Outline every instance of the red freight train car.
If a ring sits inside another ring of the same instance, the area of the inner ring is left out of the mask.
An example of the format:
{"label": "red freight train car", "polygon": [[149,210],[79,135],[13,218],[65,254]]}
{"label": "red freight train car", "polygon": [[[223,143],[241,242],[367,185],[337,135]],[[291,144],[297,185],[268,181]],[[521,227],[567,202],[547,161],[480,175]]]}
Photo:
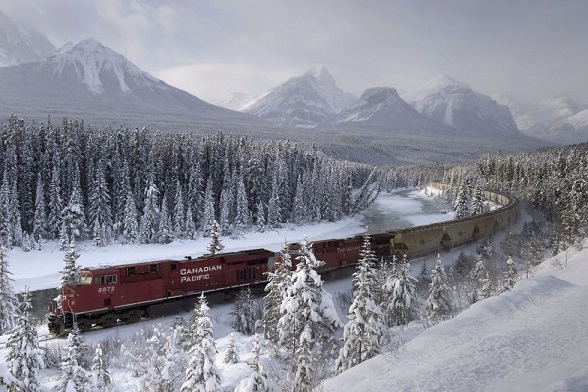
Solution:
{"label": "red freight train car", "polygon": [[79,283],[63,287],[60,296],[50,303],[48,318],[50,332],[61,335],[67,329],[71,328],[74,318],[81,330],[89,329],[93,325],[108,327],[116,324],[119,320],[125,322],[134,321],[149,313],[151,306],[176,300],[206,292],[224,290],[263,282],[267,279],[266,272],[272,267],[275,253],[264,249],[255,249],[243,251],[183,260],[170,260],[97,268],[90,268],[80,271]]}

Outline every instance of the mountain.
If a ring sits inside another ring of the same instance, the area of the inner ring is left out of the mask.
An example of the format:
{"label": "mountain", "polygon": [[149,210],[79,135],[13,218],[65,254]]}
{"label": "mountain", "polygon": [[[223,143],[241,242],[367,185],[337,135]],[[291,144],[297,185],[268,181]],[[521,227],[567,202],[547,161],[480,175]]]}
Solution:
{"label": "mountain", "polygon": [[16,65],[39,60],[51,52],[55,50],[54,45],[49,41],[47,37],[35,30],[25,26],[16,23],[0,11],[0,67]]}
{"label": "mountain", "polygon": [[120,54],[91,38],[76,44],[68,44],[39,61],[8,67],[0,68],[0,115],[5,118],[12,113],[43,119],[48,115],[81,117],[87,121],[95,121],[97,126],[114,125],[160,127],[170,130],[179,127],[185,128],[187,124],[205,122],[220,123],[261,123],[255,117],[209,104],[186,92],[171,86],[141,70]]}
{"label": "mountain", "polygon": [[475,92],[466,84],[447,76],[443,75],[435,78],[420,89],[406,96],[408,100],[418,112],[436,122],[445,124],[466,132],[491,135],[498,133],[505,135],[515,135],[520,133],[508,107],[499,104],[488,96]]}
{"label": "mountain", "polygon": [[366,90],[355,103],[338,114],[329,126],[337,129],[346,128],[369,129],[376,129],[394,131],[410,131],[410,133],[415,133],[425,131],[433,131],[437,128],[441,128],[446,131],[449,128],[442,125],[437,125],[417,112],[414,108],[400,97],[396,89],[389,87],[374,87]]}
{"label": "mountain", "polygon": [[242,92],[232,92],[229,96],[222,100],[216,103],[217,105],[228,109],[233,110],[239,111],[240,110],[255,99],[256,97],[250,94]]}
{"label": "mountain", "polygon": [[253,114],[266,119],[281,126],[312,128],[319,124],[331,121],[341,110],[354,102],[356,98],[340,89],[333,78],[325,67],[319,67],[309,70],[304,74],[293,77],[271,91],[264,94],[243,108],[242,112]]}
{"label": "mountain", "polygon": [[533,104],[520,102],[504,94],[501,94],[493,97],[499,102],[509,107],[514,117],[518,127],[524,134],[557,143],[575,143],[588,141],[588,105],[581,104],[568,95],[561,95],[551,99],[541,101]]}

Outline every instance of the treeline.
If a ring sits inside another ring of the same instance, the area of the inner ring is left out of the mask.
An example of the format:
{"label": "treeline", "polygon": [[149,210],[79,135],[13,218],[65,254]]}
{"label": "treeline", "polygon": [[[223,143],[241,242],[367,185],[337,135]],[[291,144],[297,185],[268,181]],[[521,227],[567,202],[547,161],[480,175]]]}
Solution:
{"label": "treeline", "polygon": [[[168,134],[152,133],[145,129],[93,129],[84,125],[83,121],[63,119],[59,126],[52,124],[25,124],[24,120],[11,116],[0,132],[0,167],[3,173],[0,188],[0,238],[6,247],[21,246],[26,249],[45,240],[59,240],[64,247],[73,240],[93,239],[97,247],[112,243],[168,243],[175,239],[190,238],[209,233],[211,220],[218,220],[223,235],[237,235],[246,230],[254,229],[262,231],[275,228],[287,222],[300,223],[307,222],[334,221],[363,209],[374,198],[377,188],[364,183],[374,181],[372,167],[331,159],[315,149],[277,141],[256,141],[242,136],[210,135],[198,137],[188,134]],[[355,197],[351,190],[363,184],[362,191]]]}

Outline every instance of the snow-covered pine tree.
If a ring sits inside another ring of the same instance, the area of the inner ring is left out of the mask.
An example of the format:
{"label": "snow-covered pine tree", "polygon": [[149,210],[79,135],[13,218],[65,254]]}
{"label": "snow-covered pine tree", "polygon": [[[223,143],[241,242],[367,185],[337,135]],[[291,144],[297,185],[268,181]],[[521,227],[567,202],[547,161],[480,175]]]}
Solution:
{"label": "snow-covered pine tree", "polygon": [[207,247],[208,254],[212,255],[216,254],[223,249],[224,249],[224,245],[220,242],[220,228],[216,220],[213,219],[210,225],[210,229],[209,233],[210,237]]}
{"label": "snow-covered pine tree", "polygon": [[95,232],[93,234],[95,238],[100,237],[99,241],[94,241],[95,245],[102,246],[110,244],[113,238],[112,230],[113,226],[110,192],[106,181],[104,163],[101,158],[97,163],[93,174],[91,190],[88,199],[88,215],[89,221]]}
{"label": "snow-covered pine tree", "polygon": [[31,305],[30,302],[30,295],[26,287],[24,292],[21,296],[21,300],[17,317],[16,327],[8,339],[6,346],[8,353],[6,357],[6,362],[11,375],[17,380],[19,385],[8,389],[10,391],[17,391],[36,392],[40,390],[39,377],[39,371],[44,368],[43,351],[39,345],[37,329],[32,322],[30,314]]}
{"label": "snow-covered pine tree", "polygon": [[68,335],[65,350],[66,350],[66,354],[61,364],[61,374],[60,379],[54,390],[57,392],[84,392],[89,381],[88,375],[85,369],[81,365],[81,359],[85,345],[77,326],[74,322],[74,326],[72,330]]}
{"label": "snow-covered pine tree", "polygon": [[49,191],[50,192],[49,205],[48,225],[49,233],[49,239],[58,238],[61,232],[62,219],[63,203],[61,196],[60,167],[58,159],[56,163],[54,160],[54,163]]}
{"label": "snow-covered pine tree", "polygon": [[291,276],[291,284],[288,288],[280,309],[282,315],[278,323],[278,328],[280,332],[280,343],[290,357],[291,361],[299,367],[296,374],[305,366],[310,367],[312,363],[303,363],[308,360],[319,360],[320,354],[328,355],[333,347],[333,334],[336,329],[343,326],[334,307],[331,295],[324,290],[322,280],[316,269],[324,263],[317,260],[311,249],[312,245],[305,239],[299,245],[300,254],[297,258],[298,262],[296,269]]}
{"label": "snow-covered pine tree", "polygon": [[213,189],[213,179],[209,178],[207,182],[206,189],[204,195],[203,205],[202,222],[202,231],[204,236],[210,236],[211,226],[213,221],[216,221],[216,206],[215,197]]}
{"label": "snow-covered pine tree", "polygon": [[63,287],[65,285],[75,283],[79,281],[79,268],[76,264],[76,260],[80,255],[76,252],[75,247],[75,243],[72,242],[69,247],[68,251],[64,254],[64,270],[60,271],[61,275],[60,282],[60,287]]}
{"label": "snow-covered pine tree", "polygon": [[189,205],[187,209],[186,215],[185,232],[185,237],[189,239],[196,239],[198,235],[196,225],[193,216],[193,211],[191,206]]}
{"label": "snow-covered pine tree", "polygon": [[17,319],[18,301],[13,289],[12,280],[10,276],[9,265],[6,255],[5,248],[0,240],[0,336],[11,332],[16,325]]}
{"label": "snow-covered pine tree", "polygon": [[271,229],[279,228],[281,226],[282,218],[282,210],[280,204],[280,190],[278,189],[278,185],[277,176],[274,176],[272,183],[272,189],[271,196],[268,203],[267,220],[267,227]]}
{"label": "snow-covered pine tree", "polygon": [[104,390],[112,383],[112,379],[109,372],[108,367],[107,358],[104,354],[102,349],[99,345],[95,350],[95,354],[92,361],[91,370],[91,384],[94,389],[100,391]]}
{"label": "snow-covered pine tree", "polygon": [[223,360],[225,364],[234,364],[239,362],[239,358],[238,353],[235,342],[234,334],[230,332],[229,339],[229,343],[225,352],[224,358]]}
{"label": "snow-covered pine tree", "polygon": [[507,269],[504,274],[505,274],[505,279],[503,284],[499,291],[501,293],[512,290],[518,279],[518,272],[515,265],[514,260],[510,256],[507,261]]}
{"label": "snow-covered pine tree", "polygon": [[257,231],[261,232],[265,232],[266,225],[265,210],[264,203],[260,200],[257,206],[256,222],[257,230]]}
{"label": "snow-covered pine tree", "polygon": [[277,345],[279,340],[278,322],[281,316],[280,309],[282,302],[286,295],[290,282],[291,268],[292,268],[288,244],[285,241],[281,248],[280,253],[275,262],[273,272],[268,272],[268,283],[264,289],[267,293],[264,299],[264,312],[262,321],[264,338]]}
{"label": "snow-covered pine tree", "polygon": [[129,189],[127,194],[125,203],[123,220],[122,225],[122,244],[135,244],[139,242],[140,235],[137,210],[135,202],[134,196],[131,190]]}
{"label": "snow-covered pine tree", "polygon": [[175,343],[173,334],[164,332],[162,325],[152,327],[154,328],[150,337],[145,332],[141,330],[139,338],[145,339],[128,349],[124,346],[120,349],[127,360],[127,367],[132,370],[133,377],[137,378],[140,385],[147,391],[176,391],[181,381],[178,376],[183,370],[181,365],[184,360],[181,350]]}
{"label": "snow-covered pine tree", "polygon": [[349,320],[344,329],[343,338],[343,346],[339,352],[339,356],[336,362],[336,369],[338,373],[342,372],[378,354],[384,342],[385,327],[381,307],[373,300],[372,287],[377,279],[374,268],[373,254],[370,247],[370,239],[366,232],[363,245],[362,256],[357,265],[357,270],[353,275],[354,297],[347,315]]}
{"label": "snow-covered pine tree", "polygon": [[437,323],[446,317],[450,315],[453,310],[453,305],[451,299],[450,289],[447,283],[447,277],[439,254],[438,256],[431,274],[431,282],[429,292],[429,296],[427,300],[426,309],[429,317],[432,323]]}
{"label": "snow-covered pine tree", "polygon": [[481,276],[478,284],[480,288],[478,292],[477,297],[480,299],[488,298],[496,295],[496,288],[493,280],[492,280],[488,271],[487,271]]}
{"label": "snow-covered pine tree", "polygon": [[85,218],[83,206],[80,194],[79,193],[78,187],[74,187],[68,205],[63,210],[61,215],[62,219],[61,229],[59,241],[60,241],[61,250],[66,250],[69,245],[70,244],[81,238],[85,230]]}
{"label": "snow-covered pine tree", "polygon": [[209,309],[203,293],[199,301],[199,317],[195,326],[192,326],[192,332],[197,338],[197,342],[191,349],[192,357],[186,371],[186,381],[181,385],[180,392],[204,391],[209,392],[222,392],[220,376],[215,364],[215,357],[217,352],[213,335],[213,330],[209,315]]}
{"label": "snow-covered pine tree", "polygon": [[162,203],[160,214],[161,217],[159,227],[159,237],[158,242],[161,244],[168,244],[172,242],[174,238],[170,214],[165,198]]}
{"label": "snow-covered pine tree", "polygon": [[253,373],[251,375],[248,379],[242,380],[235,390],[235,392],[268,392],[270,391],[266,377],[260,364],[260,346],[259,337],[256,333],[253,343],[252,354],[253,352],[253,359],[250,365],[253,369]]}
{"label": "snow-covered pine tree", "polygon": [[247,229],[251,224],[251,217],[250,210],[248,204],[248,199],[243,179],[240,174],[237,181],[236,206],[236,215],[235,220],[237,231],[240,233]]}
{"label": "snow-covered pine tree", "polygon": [[32,233],[33,238],[36,243],[40,244],[42,240],[48,238],[48,229],[47,224],[48,224],[46,212],[46,207],[43,186],[43,182],[41,177],[39,175],[37,183],[35,201],[35,208]]}
{"label": "snow-covered pine tree", "polygon": [[152,176],[151,176],[145,190],[145,204],[142,216],[140,222],[140,235],[143,243],[156,243],[159,239],[159,225],[161,217],[161,213],[159,207],[159,191],[153,180]]}
{"label": "snow-covered pine tree", "polygon": [[247,335],[252,335],[255,331],[255,326],[256,322],[255,318],[254,303],[251,294],[251,289],[248,287],[244,287],[238,294],[233,309],[230,313],[232,317],[232,327],[238,332]]}
{"label": "snow-covered pine tree", "polygon": [[181,185],[179,179],[176,183],[175,190],[173,206],[173,211],[172,228],[173,234],[175,238],[185,238],[189,234],[186,229],[186,222],[187,224],[185,209],[184,198]]}
{"label": "snow-covered pine tree", "polygon": [[466,179],[458,191],[453,207],[455,212],[456,219],[464,218],[471,215],[472,195],[471,179]]}
{"label": "snow-covered pine tree", "polygon": [[474,215],[479,215],[484,214],[486,210],[484,194],[484,190],[481,184],[481,181],[478,181],[475,191],[475,193],[472,198],[471,215],[476,216]]}
{"label": "snow-covered pine tree", "polygon": [[416,315],[415,306],[417,302],[415,285],[418,281],[410,275],[410,265],[405,255],[397,267],[395,275],[392,279],[388,281],[387,290],[391,295],[391,307],[387,310],[392,313],[392,320],[394,325],[404,325],[415,319]]}

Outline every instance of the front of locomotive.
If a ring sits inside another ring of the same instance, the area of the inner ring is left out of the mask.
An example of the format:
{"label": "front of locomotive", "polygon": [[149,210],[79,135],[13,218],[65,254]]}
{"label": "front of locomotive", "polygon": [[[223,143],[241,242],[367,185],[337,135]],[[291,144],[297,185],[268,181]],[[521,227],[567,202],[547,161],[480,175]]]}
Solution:
{"label": "front of locomotive", "polygon": [[92,273],[83,269],[79,274],[79,279],[75,282],[64,285],[60,288],[58,296],[49,301],[47,318],[49,331],[55,335],[60,336],[65,334],[66,330],[70,330],[73,326],[75,315],[79,307],[78,302],[80,294],[86,286],[90,285],[92,281]]}

